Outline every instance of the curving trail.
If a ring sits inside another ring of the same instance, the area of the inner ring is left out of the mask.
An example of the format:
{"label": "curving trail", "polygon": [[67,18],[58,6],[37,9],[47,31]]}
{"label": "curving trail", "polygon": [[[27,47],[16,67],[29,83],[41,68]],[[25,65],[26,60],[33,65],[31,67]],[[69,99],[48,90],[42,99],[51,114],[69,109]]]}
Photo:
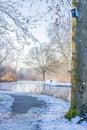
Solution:
{"label": "curving trail", "polygon": [[68,110],[70,106],[70,103],[65,101],[61,99],[55,98],[48,96],[33,94],[26,94],[10,93],[11,96],[14,97],[14,100],[11,107],[11,113],[3,117],[3,116],[4,115],[0,116],[0,130],[87,130],[87,123],[81,124],[77,124],[75,123],[79,120],[78,116],[77,118],[72,120],[73,121],[68,121],[68,120],[64,118],[64,116]]}
{"label": "curving trail", "polygon": [[11,95],[14,99],[14,101],[11,108],[12,108],[12,112],[15,113],[26,113],[30,110],[28,109],[32,109],[33,107],[37,107],[41,108],[43,106],[47,104],[43,101],[38,100],[36,97],[29,96],[25,95],[19,95],[11,94]]}

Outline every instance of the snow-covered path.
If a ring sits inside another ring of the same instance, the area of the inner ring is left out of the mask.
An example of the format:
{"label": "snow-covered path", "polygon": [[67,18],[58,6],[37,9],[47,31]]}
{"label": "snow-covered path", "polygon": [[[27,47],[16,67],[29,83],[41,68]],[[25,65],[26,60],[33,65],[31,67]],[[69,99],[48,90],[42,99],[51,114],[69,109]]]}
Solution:
{"label": "snow-covered path", "polygon": [[[68,121],[68,120],[64,118],[65,113],[67,112],[70,106],[70,103],[68,102],[63,101],[65,100],[55,98],[48,96],[32,94],[26,94],[28,95],[34,97],[38,98],[38,100],[46,102],[46,105],[41,107],[34,107],[31,109],[29,109],[28,113],[24,114],[14,114],[6,112],[1,116],[0,117],[0,130],[87,130],[87,123],[85,122],[84,122],[81,124],[76,124],[76,123],[79,119],[79,117],[71,120],[73,121]],[[27,95],[25,94],[23,94],[23,95]]]}
{"label": "snow-covered path", "polygon": [[11,94],[14,99],[14,100],[12,104],[11,109],[12,113],[17,113],[15,114],[23,113],[27,113],[29,109],[32,109],[34,107],[39,107],[39,108],[47,104],[43,101],[38,100],[37,97],[33,97],[28,95],[19,95]]}

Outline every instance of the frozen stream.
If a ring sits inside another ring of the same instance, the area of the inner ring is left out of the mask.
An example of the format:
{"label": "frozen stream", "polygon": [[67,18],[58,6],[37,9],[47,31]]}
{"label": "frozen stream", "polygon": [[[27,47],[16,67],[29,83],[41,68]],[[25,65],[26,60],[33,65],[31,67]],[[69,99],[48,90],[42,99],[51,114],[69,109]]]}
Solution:
{"label": "frozen stream", "polygon": [[39,98],[35,97],[32,97],[32,95],[30,96],[26,94],[27,95],[24,95],[20,94],[22,95],[10,94],[14,99],[14,100],[11,107],[11,111],[13,114],[26,113],[31,109],[34,107],[36,108],[36,107],[40,108],[47,105],[46,104],[43,100],[41,101],[37,99]]}
{"label": "frozen stream", "polygon": [[70,84],[64,84],[56,83],[52,83],[49,85],[45,85],[44,87],[44,82],[42,81],[17,81],[19,82],[15,82],[9,83],[10,82],[6,83],[0,83],[0,90],[15,92],[19,92],[30,93],[41,94],[50,95],[54,97],[57,97],[62,98],[66,100],[70,101],[71,93],[71,88],[70,86],[69,88]]}

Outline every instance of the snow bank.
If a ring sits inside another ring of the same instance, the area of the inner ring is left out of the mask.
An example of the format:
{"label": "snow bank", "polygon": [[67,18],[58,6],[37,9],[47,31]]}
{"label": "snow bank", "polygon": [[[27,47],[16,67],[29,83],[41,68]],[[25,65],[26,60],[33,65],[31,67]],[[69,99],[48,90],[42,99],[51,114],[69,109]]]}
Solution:
{"label": "snow bank", "polygon": [[[53,82],[49,85],[47,85],[45,84],[44,86],[44,82],[40,81],[24,81],[26,82],[22,81],[18,81],[20,82],[6,83],[1,83],[0,88],[2,90],[10,91],[15,92],[26,92],[24,93],[28,92],[31,93],[44,94],[60,98],[63,98],[65,100],[70,101],[71,97],[71,87],[69,87],[70,85],[69,83],[65,84],[67,83],[58,83],[51,81]],[[48,84],[50,83],[48,82],[47,82]]]}
{"label": "snow bank", "polygon": [[0,92],[0,115],[2,115],[6,113],[9,113],[10,111],[13,100],[14,99],[10,96],[5,94],[1,94]]}

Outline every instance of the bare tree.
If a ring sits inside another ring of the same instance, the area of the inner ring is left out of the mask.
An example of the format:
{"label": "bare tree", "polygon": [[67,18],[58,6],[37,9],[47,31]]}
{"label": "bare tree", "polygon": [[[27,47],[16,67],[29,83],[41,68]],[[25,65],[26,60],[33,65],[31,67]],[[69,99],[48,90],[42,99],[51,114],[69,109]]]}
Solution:
{"label": "bare tree", "polygon": [[27,60],[26,64],[29,66],[31,66],[37,71],[43,75],[43,80],[47,79],[46,78],[46,73],[52,71],[54,71],[54,68],[58,66],[57,61],[59,60],[56,60],[52,53],[50,49],[50,46],[40,45],[39,47],[35,47],[30,50],[29,55],[27,55]]}
{"label": "bare tree", "polygon": [[8,48],[4,43],[3,41],[0,41],[1,45],[0,46],[0,67],[1,65],[7,58],[9,53],[8,52]]}
{"label": "bare tree", "polygon": [[[52,26],[51,31],[49,28],[48,34],[50,38],[50,44],[51,48],[53,51],[54,52],[55,52],[58,57],[61,57],[61,60],[62,62],[65,66],[64,70],[66,74],[67,78],[69,75],[68,71],[70,70],[71,53],[71,29],[69,31],[66,29],[59,27]],[[68,27],[70,28],[72,27]]]}
{"label": "bare tree", "polygon": [[[34,25],[35,19],[34,19],[35,17],[33,16],[34,14],[32,16],[30,15],[25,16],[24,11],[26,10],[22,10],[22,8],[26,9],[25,8],[23,5],[25,1],[24,2],[21,0],[0,0],[0,65],[8,58],[6,57],[10,58],[8,57],[12,55],[13,55],[13,51],[12,50],[16,51],[20,51],[21,48],[22,50],[25,44],[30,44],[29,39],[31,39],[36,42],[37,41],[29,30],[32,25]],[[31,3],[34,1],[31,1],[29,5],[29,8],[31,8]],[[13,57],[15,57],[15,53]],[[20,43],[20,48],[19,46]],[[29,1],[28,2],[29,4]],[[9,53],[9,56],[8,55]]]}
{"label": "bare tree", "polygon": [[[55,0],[45,0],[47,1],[39,0],[0,0],[0,39],[4,40],[9,46],[12,49],[19,49],[18,47],[18,43],[19,45],[20,43],[23,48],[26,43],[29,44],[29,39],[31,39],[36,42],[38,40],[32,35],[31,31],[34,27],[35,29],[38,23],[39,24],[43,21],[48,22],[50,18],[57,26],[62,26],[61,21],[65,21],[66,17],[66,13],[64,13],[68,11],[68,8],[64,8],[63,13],[61,14],[63,7],[67,7],[67,3],[69,6],[69,1],[65,0],[65,1],[63,0],[58,2]],[[1,45],[3,43],[0,43],[0,47]],[[8,49],[10,52],[9,48]],[[44,9],[45,7],[45,11]]]}
{"label": "bare tree", "polygon": [[[54,17],[56,24],[61,24],[57,22],[61,21],[59,19],[63,20],[64,23],[64,19],[68,17],[65,17],[67,10],[70,10],[67,8],[70,3],[70,0],[66,1],[68,0],[59,0],[59,2],[58,2],[55,0],[49,1],[51,0],[42,1],[44,0],[1,0],[0,3],[0,36],[3,36],[10,33],[11,32],[16,31],[16,35],[19,40],[23,40],[22,37],[25,39],[26,39],[26,35],[28,35],[28,37],[34,38],[30,32],[30,28],[34,28],[37,24],[39,21],[39,23],[44,20],[49,19],[48,16],[49,14]],[[42,5],[45,5],[45,9],[44,11],[44,6]],[[27,9],[27,10],[24,9],[28,8]],[[20,34],[21,31],[21,36]],[[64,11],[63,9],[64,7]],[[69,12],[70,14],[70,11]],[[19,38],[20,37],[22,38]]]}

